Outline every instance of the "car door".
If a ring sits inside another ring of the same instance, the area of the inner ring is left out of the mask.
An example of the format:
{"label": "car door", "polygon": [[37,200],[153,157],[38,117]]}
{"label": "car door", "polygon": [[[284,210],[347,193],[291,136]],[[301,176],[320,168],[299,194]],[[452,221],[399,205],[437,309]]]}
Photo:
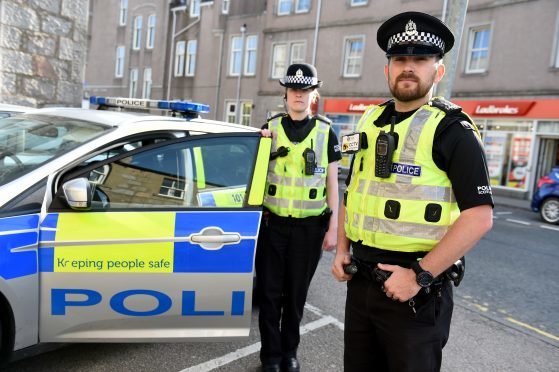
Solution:
{"label": "car door", "polygon": [[247,336],[250,328],[252,288],[256,245],[262,211],[261,207],[271,142],[256,133],[236,134],[203,135],[168,141],[138,149],[68,172],[58,180],[55,196],[41,225],[40,338],[43,342],[102,341],[163,341]]}

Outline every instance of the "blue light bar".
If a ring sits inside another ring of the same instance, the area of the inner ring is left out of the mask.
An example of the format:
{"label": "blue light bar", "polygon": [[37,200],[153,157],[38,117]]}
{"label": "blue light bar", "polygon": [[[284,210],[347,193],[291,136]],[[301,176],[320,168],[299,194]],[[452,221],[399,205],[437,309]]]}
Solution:
{"label": "blue light bar", "polygon": [[96,105],[101,105],[113,107],[128,108],[149,110],[150,109],[157,109],[183,113],[198,114],[210,112],[210,106],[205,104],[191,102],[181,101],[155,100],[119,97],[106,97],[90,96],[90,103]]}

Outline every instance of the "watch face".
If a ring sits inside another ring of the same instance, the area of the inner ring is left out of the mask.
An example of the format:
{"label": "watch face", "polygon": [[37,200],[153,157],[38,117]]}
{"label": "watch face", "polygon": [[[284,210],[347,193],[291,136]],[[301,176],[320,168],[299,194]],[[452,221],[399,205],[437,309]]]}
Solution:
{"label": "watch face", "polygon": [[427,271],[423,271],[417,275],[417,282],[422,288],[429,287],[433,282],[433,277],[431,273]]}

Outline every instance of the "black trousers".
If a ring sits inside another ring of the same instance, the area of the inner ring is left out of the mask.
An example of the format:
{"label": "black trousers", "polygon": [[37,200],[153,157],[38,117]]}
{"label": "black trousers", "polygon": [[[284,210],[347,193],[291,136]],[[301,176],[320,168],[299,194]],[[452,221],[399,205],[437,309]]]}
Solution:
{"label": "black trousers", "polygon": [[393,301],[386,296],[378,282],[357,274],[348,282],[345,317],[344,346],[344,372],[397,371],[439,371],[441,367],[442,350],[448,339],[453,307],[452,289],[451,282],[445,281],[442,286],[427,294],[422,290],[414,297],[416,314],[408,302]]}
{"label": "black trousers", "polygon": [[303,224],[296,221],[282,223],[278,217],[263,221],[259,236],[256,257],[257,302],[259,307],[259,327],[261,338],[261,347],[260,358],[263,363],[273,363],[280,362],[282,358],[295,357],[300,340],[299,328],[309,287],[322,253],[322,244],[326,229],[318,218],[313,219],[309,222]]}

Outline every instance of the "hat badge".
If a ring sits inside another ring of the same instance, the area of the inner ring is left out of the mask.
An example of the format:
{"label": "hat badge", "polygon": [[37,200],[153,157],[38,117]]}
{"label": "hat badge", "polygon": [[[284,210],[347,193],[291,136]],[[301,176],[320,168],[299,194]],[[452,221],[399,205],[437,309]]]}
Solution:
{"label": "hat badge", "polygon": [[298,77],[303,77],[303,71],[300,69],[299,68],[296,72],[295,76]]}
{"label": "hat badge", "polygon": [[408,35],[416,35],[418,34],[416,24],[411,20],[409,20],[405,27],[405,33]]}

